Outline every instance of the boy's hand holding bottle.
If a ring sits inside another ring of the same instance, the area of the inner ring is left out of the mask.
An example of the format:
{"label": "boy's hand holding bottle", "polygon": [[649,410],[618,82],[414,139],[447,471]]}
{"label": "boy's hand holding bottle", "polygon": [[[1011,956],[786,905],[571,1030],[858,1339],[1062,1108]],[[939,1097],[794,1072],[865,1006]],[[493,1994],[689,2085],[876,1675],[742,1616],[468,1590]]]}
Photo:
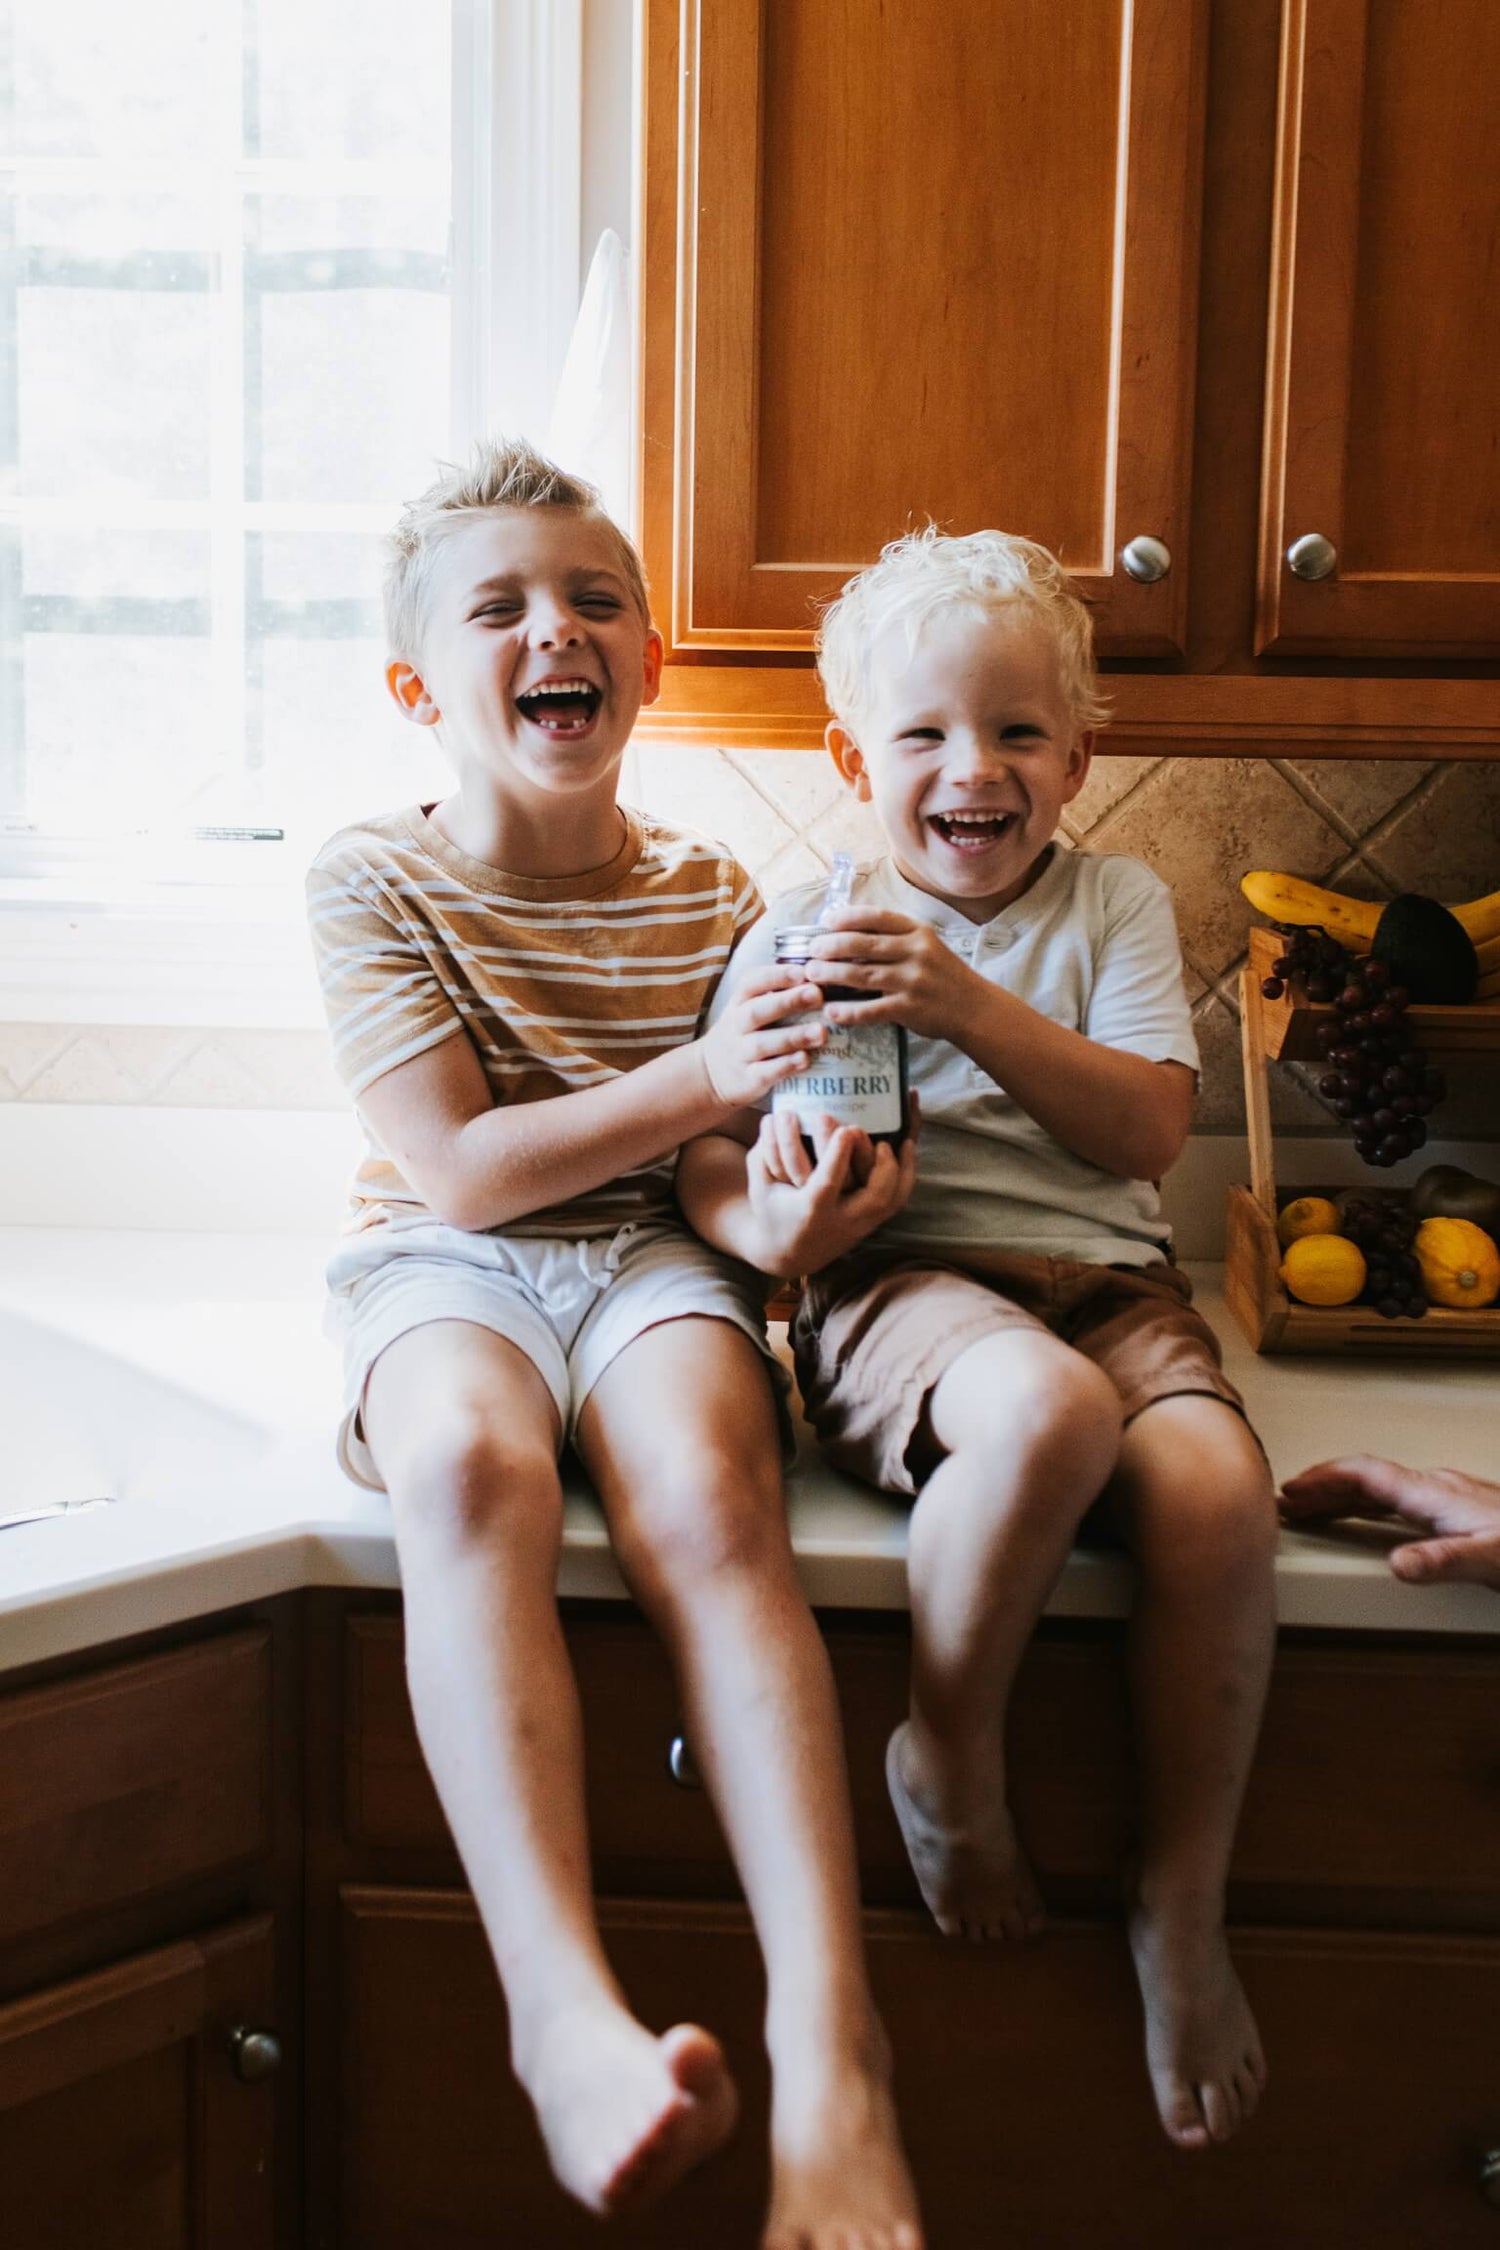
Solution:
{"label": "boy's hand holding bottle", "polygon": [[850,1250],[905,1205],[916,1181],[917,1102],[910,1100],[910,1125],[898,1155],[890,1144],[875,1145],[862,1130],[838,1125],[825,1114],[809,1121],[813,1149],[809,1152],[803,1121],[788,1109],[766,1115],[746,1161],[746,1191],[771,1270],[787,1277],[814,1272]]}
{"label": "boy's hand holding bottle", "polygon": [[846,987],[864,996],[828,1003],[826,1011],[831,1024],[898,1023],[911,1032],[961,1046],[963,1028],[993,989],[945,943],[934,927],[893,911],[847,906],[833,915],[826,930],[812,941],[809,967],[826,985]]}
{"label": "boy's hand holding bottle", "polygon": [[806,1068],[827,1036],[820,1018],[807,1013],[820,1008],[823,994],[817,985],[807,982],[803,971],[776,964],[747,978],[734,1003],[697,1043],[712,1092],[729,1110],[755,1108],[783,1078]]}

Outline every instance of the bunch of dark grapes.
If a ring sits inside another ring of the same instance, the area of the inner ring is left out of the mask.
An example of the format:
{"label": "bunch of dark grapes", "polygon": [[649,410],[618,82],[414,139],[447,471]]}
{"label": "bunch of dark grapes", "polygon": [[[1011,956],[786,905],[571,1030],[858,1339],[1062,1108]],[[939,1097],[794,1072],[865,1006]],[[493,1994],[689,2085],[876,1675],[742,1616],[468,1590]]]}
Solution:
{"label": "bunch of dark grapes", "polygon": [[1313,1002],[1332,1002],[1335,1020],[1317,1026],[1316,1039],[1326,1067],[1318,1082],[1319,1093],[1350,1126],[1357,1152],[1365,1163],[1387,1169],[1422,1147],[1427,1139],[1426,1118],[1446,1092],[1445,1079],[1413,1041],[1405,1020],[1408,993],[1393,981],[1389,965],[1371,956],[1355,958],[1321,928],[1280,926],[1284,946],[1261,990],[1268,999],[1280,999],[1289,979],[1297,979]]}
{"label": "bunch of dark grapes", "polygon": [[1367,1282],[1360,1296],[1384,1318],[1423,1317],[1428,1309],[1420,1265],[1412,1249],[1418,1221],[1406,1197],[1396,1195],[1348,1196],[1342,1206],[1342,1232],[1359,1247],[1367,1262]]}

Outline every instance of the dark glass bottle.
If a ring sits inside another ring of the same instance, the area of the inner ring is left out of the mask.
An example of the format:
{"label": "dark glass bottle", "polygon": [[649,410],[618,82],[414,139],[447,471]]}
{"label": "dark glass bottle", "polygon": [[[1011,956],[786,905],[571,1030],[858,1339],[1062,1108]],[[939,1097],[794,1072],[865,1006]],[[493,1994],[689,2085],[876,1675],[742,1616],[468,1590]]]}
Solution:
{"label": "dark glass bottle", "polygon": [[[772,1090],[772,1110],[795,1109],[809,1138],[813,1116],[826,1114],[838,1124],[862,1128],[873,1142],[899,1147],[909,1131],[907,1035],[904,1026],[888,1023],[827,1025],[828,1037],[806,1070],[783,1080]],[[820,983],[825,1002],[856,1001],[870,996],[851,987],[822,984],[811,961],[811,940],[821,933],[817,925],[797,925],[775,933],[776,962],[806,969],[811,980]]]}

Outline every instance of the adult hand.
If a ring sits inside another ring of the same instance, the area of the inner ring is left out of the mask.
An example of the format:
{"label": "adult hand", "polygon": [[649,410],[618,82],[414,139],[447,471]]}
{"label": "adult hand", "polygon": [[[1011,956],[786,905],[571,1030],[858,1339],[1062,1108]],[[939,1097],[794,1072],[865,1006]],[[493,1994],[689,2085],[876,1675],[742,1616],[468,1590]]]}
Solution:
{"label": "adult hand", "polygon": [[1399,1521],[1429,1536],[1395,1547],[1388,1560],[1392,1573],[1409,1582],[1470,1581],[1500,1588],[1500,1486],[1453,1469],[1417,1470],[1367,1454],[1320,1462],[1285,1482],[1280,1498],[1283,1517],[1292,1525],[1350,1514]]}
{"label": "adult hand", "polygon": [[827,1005],[829,1023],[896,1022],[924,1036],[955,1041],[972,1008],[977,985],[982,994],[990,989],[927,923],[890,911],[854,907],[840,910],[811,943],[810,968],[826,986],[846,985],[862,997]]}

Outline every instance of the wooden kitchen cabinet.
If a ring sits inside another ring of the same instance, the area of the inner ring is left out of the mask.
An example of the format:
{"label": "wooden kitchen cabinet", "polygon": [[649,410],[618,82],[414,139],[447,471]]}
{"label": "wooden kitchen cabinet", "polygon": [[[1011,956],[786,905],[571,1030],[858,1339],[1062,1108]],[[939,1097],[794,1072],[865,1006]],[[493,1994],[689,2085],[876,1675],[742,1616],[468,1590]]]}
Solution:
{"label": "wooden kitchen cabinet", "polygon": [[[552,2183],[532,2117],[509,2074],[503,1997],[419,1748],[406,1695],[399,1601],[366,1593],[313,1593],[17,1678],[0,1693],[0,2164],[6,2250],[257,2250],[584,2250],[598,2230]],[[1134,1796],[1121,1627],[1106,1621],[1045,1624],[1023,1664],[1011,1712],[1012,1795],[1057,1918],[1045,1943],[1018,1951],[950,1946],[921,1912],[881,1782],[881,1749],[904,1701],[908,1625],[898,1613],[823,1616],[844,1714],[873,1982],[895,2045],[901,2109],[935,2250],[983,2250],[1010,2237],[1041,2250],[1176,2250],[1482,2247],[1496,2226],[1482,2186],[1500,2138],[1492,2027],[1500,1996],[1499,1643],[1310,1633],[1283,1639],[1231,1879],[1232,1941],[1266,2037],[1273,2077],[1261,2117],[1225,2151],[1182,2157],[1159,2135],[1142,2066],[1139,2012],[1116,1903]],[[745,2103],[733,2146],[662,2207],[613,2231],[652,2250],[752,2250],[764,2206],[767,2097],[760,1955],[707,1797],[673,1779],[667,1755],[680,1724],[670,1671],[655,1638],[628,1604],[567,1603],[564,1618],[585,1709],[594,1867],[609,1954],[644,2021],[707,2020],[726,2042]],[[237,2071],[235,2033],[270,2029],[286,2048],[282,2068],[259,2080]]]}
{"label": "wooden kitchen cabinet", "polygon": [[[934,2246],[980,2250],[1010,2238],[1046,2250],[1097,2242],[1116,2250],[1408,2249],[1415,2242],[1483,2250],[1497,2223],[1481,2182],[1500,2133],[1492,2028],[1500,1993],[1500,1711],[1493,1646],[1297,1635],[1282,1646],[1232,1877],[1233,1944],[1267,2040],[1272,2082],[1263,2113],[1237,2142],[1202,2157],[1174,2153],[1159,2132],[1145,2079],[1137,2001],[1116,1904],[1133,1792],[1120,1627],[1048,1624],[1023,1664],[1011,1712],[1012,1795],[1058,1919],[1043,1944],[1019,1951],[950,1946],[920,1912],[880,1778],[883,1740],[904,1705],[906,1620],[838,1613],[823,1617],[846,1724],[873,1980],[895,2045],[902,2112]],[[584,2249],[597,2231],[551,2184],[532,2119],[508,2073],[503,1999],[416,1741],[404,1689],[399,1611],[393,1604],[309,1596],[309,2250]],[[566,1615],[588,1735],[591,1833],[606,1941],[628,1993],[649,2024],[698,2016],[724,2037],[746,2104],[732,2150],[619,2236],[659,2250],[752,2250],[764,2201],[766,2096],[759,1955],[706,1798],[672,1781],[666,1754],[679,1723],[666,1659],[637,1615],[619,1605],[571,1604]]]}
{"label": "wooden kitchen cabinet", "polygon": [[[809,657],[816,609],[890,537],[930,516],[956,532],[996,522],[1054,547],[1092,602],[1115,715],[1108,748],[1205,754],[1500,755],[1500,465],[1493,375],[1500,323],[1492,277],[1500,224],[1500,11],[1475,0],[1018,0],[1000,9],[971,0],[923,13],[821,0],[647,0],[642,234],[642,537],[670,656],[648,734],[745,746],[815,745],[825,717]],[[1127,576],[1121,557],[1143,535],[1163,541],[1171,568],[1153,583]],[[1322,580],[1294,576],[1286,550],[1316,532],[1337,558]]]}
{"label": "wooden kitchen cabinet", "polygon": [[[1486,2250],[1495,2216],[1480,2190],[1486,2155],[1500,2144],[1500,2092],[1492,2068],[1492,2017],[1500,1996],[1500,1942],[1241,1932],[1236,1953],[1274,2057],[1275,2096],[1260,2123],[1206,2160],[1175,2154],[1160,2134],[1144,2080],[1133,1982],[1118,1927],[1063,1922],[1035,1949],[977,1951],[945,1944],[915,1915],[877,1914],[868,1927],[873,1977],[897,2056],[898,2095],[931,2243],[947,2250],[980,2250],[1012,2238],[1034,2250],[1151,2250],[1212,2242],[1217,2250],[1324,2250],[1330,2242],[1391,2250],[1427,2242]],[[363,1889],[342,1896],[343,2062],[347,2117],[340,2176],[340,2241],[385,2250],[432,2244],[586,2250],[598,2228],[551,2184],[535,2129],[505,2065],[505,2019],[474,1908],[464,1895]],[[637,2009],[654,2025],[701,2013],[725,2040],[745,2101],[743,2123],[727,2155],[690,2178],[665,2205],[617,2228],[620,2240],[664,2250],[755,2250],[766,2200],[766,2076],[758,2039],[763,1990],[757,1951],[743,1910],[608,1902],[601,1913],[611,1956]]]}
{"label": "wooden kitchen cabinet", "polygon": [[297,2143],[300,1941],[296,1918],[300,1824],[293,1716],[297,1623],[290,1603],[157,1636],[149,1643],[49,1664],[0,1682],[0,2241],[18,2250],[291,2250],[299,2238]]}
{"label": "wooden kitchen cabinet", "polygon": [[[1405,657],[1493,656],[1500,651],[1500,299],[1493,282],[1500,235],[1500,13],[1490,0],[1285,0],[1257,646],[1264,651]],[[1328,576],[1304,581],[1287,564],[1287,549],[1311,533],[1324,537],[1337,558]]]}
{"label": "wooden kitchen cabinet", "polygon": [[[929,514],[958,532],[994,523],[1022,527],[1061,555],[1098,612],[1102,647],[1117,655],[1179,652],[1185,605],[1207,0],[957,0],[922,15],[831,0],[650,0],[645,543],[673,651],[808,650],[815,607],[898,531]],[[1174,568],[1151,585],[1127,576],[1120,554],[1141,533],[1165,543]]]}
{"label": "wooden kitchen cabinet", "polygon": [[242,2037],[275,2019],[275,1972],[271,1918],[260,1916],[160,1948],[0,2007],[0,2162],[6,2243],[22,2250],[276,2250],[276,2087],[273,2076],[241,2077],[259,2058]]}

